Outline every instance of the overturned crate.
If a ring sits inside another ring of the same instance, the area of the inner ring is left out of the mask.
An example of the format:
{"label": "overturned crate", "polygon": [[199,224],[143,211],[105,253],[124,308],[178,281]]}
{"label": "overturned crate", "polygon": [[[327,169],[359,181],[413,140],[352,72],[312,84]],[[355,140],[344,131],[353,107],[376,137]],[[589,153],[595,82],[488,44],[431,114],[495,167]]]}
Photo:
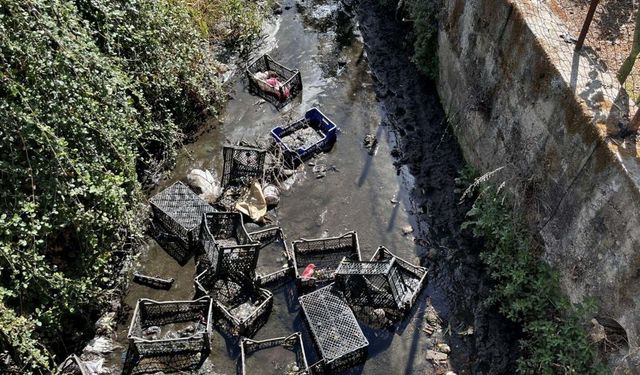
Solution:
{"label": "overturned crate", "polygon": [[300,297],[299,302],[315,346],[321,358],[321,362],[317,368],[322,373],[332,374],[359,365],[366,360],[368,353],[368,341],[364,335],[353,313],[332,284]]}
{"label": "overturned crate", "polygon": [[123,373],[127,374],[136,373],[165,372],[194,370],[200,367],[209,355],[210,349],[212,302],[211,298],[206,297],[195,300],[189,301],[167,301],[161,302],[148,299],[139,299],[134,312],[128,334],[129,345],[125,367]]}
{"label": "overturned crate", "polygon": [[264,175],[264,167],[266,154],[266,150],[250,147],[225,145],[223,148],[223,160],[222,187],[226,189],[230,187],[245,187],[255,179],[262,180]]}
{"label": "overturned crate", "polygon": [[201,253],[198,259],[197,272],[201,273],[207,270],[215,277],[224,277],[236,275],[240,277],[254,277],[259,253],[259,244],[250,237],[245,228],[242,215],[236,212],[211,212],[205,214],[202,219],[199,237]]}
{"label": "overturned crate", "polygon": [[191,255],[192,246],[197,242],[200,224],[204,213],[216,211],[216,210],[185,185],[181,182],[176,182],[150,199],[152,210],[156,224],[153,235],[168,253],[180,263],[184,263]]}
{"label": "overturned crate", "polygon": [[197,295],[208,295],[214,300],[214,319],[217,327],[224,333],[233,337],[245,336],[252,337],[267,321],[273,306],[273,296],[270,291],[257,287],[252,279],[235,277],[219,278],[209,269],[197,275],[195,281]]}
{"label": "overturned crate", "polygon": [[[302,291],[306,291],[333,281],[335,272],[343,258],[355,261],[361,260],[358,238],[356,232],[352,231],[339,236],[314,239],[304,239],[293,241],[292,260],[298,288]],[[313,265],[313,275],[310,277],[304,276],[304,270]]]}
{"label": "overturned crate", "polygon": [[246,74],[249,84],[249,91],[261,97],[275,106],[279,110],[293,100],[302,90],[302,84],[301,75],[299,71],[295,69],[291,69],[277,62],[266,54],[247,65]]}
{"label": "overturned crate", "polygon": [[318,109],[314,107],[309,110],[305,113],[304,117],[288,125],[275,127],[271,131],[272,138],[281,148],[284,154],[286,162],[294,164],[307,159],[316,153],[327,150],[335,143],[337,136],[337,126],[326,116]]}
{"label": "overturned crate", "polygon": [[401,258],[397,257],[384,247],[379,247],[369,262],[345,260],[341,262],[336,272],[336,286],[342,291],[344,299],[351,305],[357,306],[379,308],[387,308],[403,312],[411,309],[417,297],[424,286],[427,273],[426,268],[414,265]]}
{"label": "overturned crate", "polygon": [[249,233],[252,239],[260,243],[259,248],[259,253],[255,279],[258,285],[264,285],[276,283],[284,281],[288,276],[293,274],[293,268],[290,257],[290,251],[287,245],[285,236],[280,226],[256,231]]}
{"label": "overturned crate", "polygon": [[[286,337],[283,337],[259,341],[246,338],[241,339],[241,357],[238,374],[243,375],[255,374],[250,369],[259,369],[259,373],[265,375],[272,374],[309,375],[309,370],[301,333],[297,332]],[[266,363],[274,364],[275,361],[276,366],[265,366]]]}
{"label": "overturned crate", "polygon": [[94,374],[87,367],[83,361],[79,357],[74,354],[71,354],[58,366],[56,374],[61,375],[87,375]]}

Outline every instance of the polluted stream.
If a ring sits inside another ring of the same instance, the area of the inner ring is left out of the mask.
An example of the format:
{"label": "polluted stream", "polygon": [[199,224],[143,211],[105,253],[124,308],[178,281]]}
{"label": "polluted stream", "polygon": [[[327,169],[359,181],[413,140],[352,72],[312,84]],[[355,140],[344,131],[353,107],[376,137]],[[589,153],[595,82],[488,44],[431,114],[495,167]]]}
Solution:
{"label": "polluted stream", "polygon": [[[317,107],[339,127],[337,141],[330,151],[319,154],[307,162],[289,189],[282,191],[279,205],[270,213],[283,230],[288,242],[303,238],[332,237],[351,231],[357,231],[363,260],[369,260],[379,246],[384,246],[400,257],[429,268],[428,282],[412,310],[398,323],[389,328],[375,329],[362,322],[361,327],[370,344],[367,362],[348,372],[366,374],[445,374],[448,369],[460,374],[508,374],[513,368],[514,338],[507,333],[512,329],[494,313],[480,309],[481,290],[488,288],[480,275],[478,258],[455,250],[471,246],[455,238],[464,213],[454,194],[454,177],[463,164],[455,139],[448,133],[434,87],[417,83],[415,67],[397,44],[405,31],[371,0],[345,8],[342,2],[287,1],[283,3],[283,13],[267,27],[270,34],[252,57],[265,53],[286,66],[300,70],[304,87],[299,97],[280,111],[249,92],[241,71],[231,79],[231,98],[220,114],[220,121],[211,121],[194,142],[184,146],[170,175],[159,183],[151,196],[179,180],[186,182],[186,175],[194,168],[214,170],[221,176],[223,144],[268,138],[271,129],[299,119],[310,108]],[[132,283],[125,297],[125,310],[130,311],[118,327],[117,346],[104,365],[116,373],[122,368],[127,347],[127,332],[136,302],[140,297],[160,301],[192,299],[195,295],[194,280],[196,269],[193,257],[182,267],[151,239],[147,240],[133,268],[139,273],[175,280],[170,290],[156,290]],[[299,331],[303,333],[309,365],[318,360],[304,325],[293,281],[285,285],[270,289],[274,297],[273,309],[266,324],[254,336],[255,341],[286,336]],[[211,354],[197,374],[236,374],[240,352],[237,342],[226,341],[215,329],[211,339]],[[257,354],[247,364],[247,374],[284,373],[291,353],[284,349]],[[450,362],[444,361],[438,366],[425,358],[425,353],[443,342],[451,348]],[[429,335],[429,322],[424,318],[434,311],[438,314],[439,333]],[[366,137],[371,147],[372,134],[377,140],[371,149],[362,146]],[[253,224],[248,226],[250,231],[258,228]]]}

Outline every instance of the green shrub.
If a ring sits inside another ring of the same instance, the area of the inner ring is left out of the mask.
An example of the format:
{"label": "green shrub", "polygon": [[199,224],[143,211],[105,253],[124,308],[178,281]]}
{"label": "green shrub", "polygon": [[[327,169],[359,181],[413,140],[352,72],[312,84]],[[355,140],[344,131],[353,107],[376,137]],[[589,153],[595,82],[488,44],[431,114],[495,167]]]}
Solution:
{"label": "green shrub", "polygon": [[64,344],[82,337],[78,333],[93,324],[103,288],[113,286],[113,253],[141,235],[145,212],[141,190],[142,173],[172,159],[182,134],[213,111],[221,96],[204,40],[197,30],[186,5],[168,0],[26,0],[22,1],[0,0],[0,117],[4,123],[0,127],[0,313],[1,351],[0,373],[47,373],[52,361],[49,353],[65,355]]}
{"label": "green shrub", "polygon": [[[588,305],[574,305],[561,293],[556,273],[535,254],[533,242],[522,224],[505,203],[506,199],[495,187],[483,183],[479,184],[481,191],[472,208],[468,213],[469,220],[462,226],[473,230],[474,236],[484,239],[485,243],[481,256],[490,276],[495,283],[492,294],[486,302],[491,305],[496,305],[504,316],[513,321],[522,325],[524,336],[520,343],[522,356],[518,361],[518,374],[547,375],[561,374],[600,375],[608,373],[607,369],[599,360],[595,349],[588,340],[585,323],[592,307]],[[467,169],[463,177],[468,179],[470,174]]]}
{"label": "green shrub", "polygon": [[415,38],[414,45],[414,53],[413,60],[419,70],[429,78],[435,80],[438,75],[438,24],[439,14],[442,4],[440,0],[411,0],[409,3],[409,12],[413,20]]}

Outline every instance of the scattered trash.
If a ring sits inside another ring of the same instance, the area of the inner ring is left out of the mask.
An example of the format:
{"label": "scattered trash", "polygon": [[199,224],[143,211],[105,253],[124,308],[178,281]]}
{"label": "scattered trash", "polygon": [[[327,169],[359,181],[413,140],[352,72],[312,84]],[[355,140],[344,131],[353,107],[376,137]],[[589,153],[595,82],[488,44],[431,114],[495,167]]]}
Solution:
{"label": "scattered trash", "polygon": [[157,289],[169,290],[173,284],[174,280],[173,278],[168,278],[166,279],[144,275],[136,272],[133,276],[133,281],[141,285],[142,285]]}
{"label": "scattered trash", "polygon": [[204,200],[211,204],[215,203],[222,193],[222,188],[216,176],[208,170],[204,171],[199,169],[193,169],[187,176],[187,181],[190,186],[201,191],[200,197]]}
{"label": "scattered trash", "polygon": [[119,347],[118,345],[113,342],[110,338],[103,336],[97,336],[88,343],[83,350],[83,353],[100,354],[104,354],[111,353],[115,349]]}
{"label": "scattered trash", "polygon": [[254,181],[250,184],[248,192],[236,202],[235,209],[249,217],[253,222],[262,222],[263,217],[267,214],[267,204],[260,184],[258,181]]}
{"label": "scattered trash", "polygon": [[[241,350],[240,375],[249,375],[246,368],[262,368],[261,374],[284,374],[289,375],[308,374],[309,368],[303,343],[302,336],[298,331],[288,336],[259,341],[246,338],[242,339],[240,344]],[[268,372],[264,367],[263,363],[258,362],[266,357],[272,357],[277,359],[271,362],[274,364],[274,372]],[[263,355],[256,358],[251,358],[254,354],[261,351],[264,351]],[[247,364],[253,361],[253,367]],[[266,354],[273,352],[273,356]]]}
{"label": "scattered trash", "polygon": [[298,298],[302,311],[311,333],[314,343],[323,362],[322,366],[327,373],[336,373],[338,368],[342,370],[358,365],[366,360],[369,342],[364,335],[352,311],[346,303],[339,297],[339,293],[333,289],[333,285],[330,285]]}
{"label": "scattered trash", "polygon": [[[308,240],[304,239],[293,241],[293,256],[294,270],[296,275],[298,287],[303,290],[310,288],[314,288],[318,283],[322,284],[333,280],[337,268],[343,258],[346,257],[351,260],[356,261],[361,260],[360,250],[356,232],[349,232],[343,235],[335,237],[328,237]],[[314,264],[313,271],[313,278],[302,278],[304,272],[310,264]]]}
{"label": "scattered trash", "polygon": [[473,335],[474,333],[474,329],[471,325],[464,330],[460,332],[458,332],[459,335],[464,336]]}
{"label": "scattered trash", "polygon": [[403,235],[407,235],[413,232],[414,230],[412,226],[411,225],[407,225],[403,227],[402,226],[402,231]]}
{"label": "scattered trash", "polygon": [[291,163],[295,164],[296,161],[308,159],[316,153],[328,149],[336,140],[337,126],[331,121],[324,114],[314,107],[306,112],[304,118],[283,127],[276,127],[271,130],[271,134],[276,143],[280,145]]}
{"label": "scattered trash", "polygon": [[[279,109],[286,105],[302,91],[302,83],[300,71],[288,68],[272,59],[269,55],[264,55],[249,64],[246,70],[246,75],[249,82],[249,91],[260,96],[267,101],[274,105]],[[274,6],[274,12],[283,11],[278,3],[278,7]]]}
{"label": "scattered trash", "polygon": [[274,185],[268,184],[263,189],[263,194],[266,204],[271,207],[276,206],[279,204],[280,198],[280,192],[278,188]]}
{"label": "scattered trash", "polygon": [[368,150],[369,155],[371,155],[375,154],[376,148],[377,148],[378,140],[376,136],[372,134],[367,134],[364,138],[363,143],[363,147]]}

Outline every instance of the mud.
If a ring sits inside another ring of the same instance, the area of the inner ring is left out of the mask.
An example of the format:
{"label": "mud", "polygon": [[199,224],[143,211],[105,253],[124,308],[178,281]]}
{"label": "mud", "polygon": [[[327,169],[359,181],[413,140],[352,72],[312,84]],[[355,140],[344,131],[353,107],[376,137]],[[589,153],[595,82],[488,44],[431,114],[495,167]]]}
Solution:
{"label": "mud", "polygon": [[[506,320],[495,310],[486,308],[482,302],[490,292],[490,283],[477,254],[482,244],[475,242],[469,233],[462,232],[460,227],[470,206],[470,202],[460,203],[455,180],[464,163],[457,141],[449,128],[434,85],[423,78],[416,80],[420,75],[410,59],[412,52],[410,27],[394,20],[393,13],[381,8],[376,0],[362,0],[357,8],[357,14],[375,84],[376,93],[385,114],[384,121],[398,136],[398,165],[406,165],[416,181],[410,195],[418,209],[414,212],[418,226],[415,235],[420,241],[419,254],[429,268],[430,299],[446,326],[453,330],[448,341],[453,350],[450,357],[452,368],[460,374],[513,374],[518,353],[517,341],[520,329]],[[469,328],[474,334],[465,334]]]}

